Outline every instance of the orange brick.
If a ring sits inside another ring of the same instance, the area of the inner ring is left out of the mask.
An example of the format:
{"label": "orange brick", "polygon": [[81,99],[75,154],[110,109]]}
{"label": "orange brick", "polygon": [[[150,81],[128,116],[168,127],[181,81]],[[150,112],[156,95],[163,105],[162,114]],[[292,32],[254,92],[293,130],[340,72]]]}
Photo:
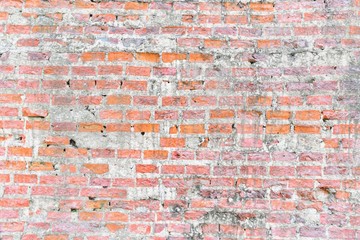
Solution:
{"label": "orange brick", "polygon": [[261,48],[268,48],[277,47],[281,46],[281,41],[279,40],[258,40],[257,43],[258,47]]}
{"label": "orange brick", "polygon": [[102,110],[100,113],[100,118],[103,119],[122,119],[123,115],[122,111],[110,110]]}
{"label": "orange brick", "polygon": [[169,134],[174,134],[178,133],[178,126],[173,126],[169,128]]}
{"label": "orange brick", "polygon": [[321,112],[317,110],[310,110],[306,111],[297,111],[296,114],[295,119],[298,120],[304,120],[308,121],[315,120],[320,120],[321,114]]}
{"label": "orange brick", "polygon": [[21,100],[21,95],[19,94],[0,94],[0,103],[21,103],[22,99]]}
{"label": "orange brick", "polygon": [[360,26],[350,26],[349,29],[349,33],[352,35],[360,35]]}
{"label": "orange brick", "polygon": [[337,199],[341,199],[344,200],[349,199],[350,195],[350,193],[345,191],[336,191],[335,196]]}
{"label": "orange brick", "polygon": [[148,3],[138,2],[126,2],[124,7],[126,11],[127,10],[147,10],[148,8]]}
{"label": "orange brick", "polygon": [[62,157],[64,153],[64,149],[60,148],[52,147],[47,147],[45,148],[39,148],[38,155],[41,156],[45,156],[58,157]]}
{"label": "orange brick", "polygon": [[131,124],[125,123],[119,123],[121,124],[115,123],[110,123],[106,125],[106,131],[109,132],[130,132],[131,130]]}
{"label": "orange brick", "polygon": [[110,66],[98,66],[98,74],[101,75],[121,75],[122,73],[122,66],[116,65],[110,65],[112,66],[108,65]]}
{"label": "orange brick", "polygon": [[101,221],[103,216],[103,213],[99,212],[80,212],[79,215],[79,219],[83,221]]}
{"label": "orange brick", "polygon": [[140,61],[151,62],[159,62],[160,60],[160,55],[157,53],[136,53],[136,60]]}
{"label": "orange brick", "polygon": [[54,170],[54,166],[53,163],[49,162],[31,162],[29,166],[29,170],[32,171],[52,171]]}
{"label": "orange brick", "polygon": [[[12,208],[29,207],[30,201],[28,199],[14,198],[8,199],[10,198],[3,198],[1,199],[0,200],[0,206],[3,207]],[[14,175],[14,179],[15,181],[15,176],[17,175]]]}
{"label": "orange brick", "polygon": [[209,124],[208,131],[210,133],[226,133],[228,134],[232,132],[233,131],[232,124]]}
{"label": "orange brick", "polygon": [[103,52],[84,52],[86,53],[82,53],[81,56],[82,61],[86,62],[87,61],[104,61],[105,59],[105,53]]}
{"label": "orange brick", "polygon": [[174,165],[165,165],[163,166],[162,167],[162,173],[165,174],[183,174],[185,172],[185,168],[184,166]]}
{"label": "orange brick", "polygon": [[6,12],[0,12],[0,20],[7,20],[8,16],[8,13]]}
{"label": "orange brick", "polygon": [[31,174],[32,175],[26,174],[15,174],[14,177],[14,182],[17,183],[37,183],[37,175]]}
{"label": "orange brick", "polygon": [[122,89],[126,90],[139,91],[147,91],[147,85],[148,85],[146,81],[133,81],[130,80],[126,81],[122,81]]}
{"label": "orange brick", "polygon": [[195,53],[190,53],[189,61],[192,62],[212,62],[213,60],[213,56],[209,54]]}
{"label": "orange brick", "polygon": [[178,89],[181,90],[198,90],[203,89],[204,82],[202,81],[179,81],[178,84]]}
{"label": "orange brick", "polygon": [[108,205],[109,207],[109,201],[107,200],[95,200],[93,201],[87,201],[86,204],[86,208],[91,209],[102,209],[107,207]]}
{"label": "orange brick", "polygon": [[211,110],[210,113],[210,118],[214,119],[219,118],[232,118],[236,115],[235,114],[233,110]]}
{"label": "orange brick", "polygon": [[162,53],[162,61],[165,63],[169,63],[175,61],[182,60],[186,60],[186,56],[187,56],[186,54],[178,53]]}
{"label": "orange brick", "polygon": [[128,66],[126,69],[126,74],[130,75],[139,76],[150,76],[151,70],[151,68],[147,67],[140,67],[132,66]]}
{"label": "orange brick", "polygon": [[323,139],[323,141],[326,149],[327,148],[338,148],[339,146],[339,139]]}
{"label": "orange brick", "polygon": [[199,175],[197,174],[202,175],[209,175],[210,173],[210,167],[206,166],[186,166],[186,173],[188,174]]}
{"label": "orange brick", "polygon": [[26,162],[24,161],[2,161],[0,165],[0,169],[11,170],[25,170],[26,168]]}
{"label": "orange brick", "polygon": [[180,125],[180,132],[184,134],[200,134],[205,133],[205,128],[204,124],[195,124],[191,125]]}
{"label": "orange brick", "polygon": [[133,60],[133,56],[132,53],[126,52],[112,52],[108,53],[108,60],[111,61],[122,61],[131,62]]}
{"label": "orange brick", "polygon": [[333,126],[333,133],[336,134],[347,134],[358,133],[360,130],[360,125],[348,124],[337,124]]}
{"label": "orange brick", "polygon": [[48,111],[46,110],[37,109],[23,108],[22,111],[23,116],[30,117],[46,117],[48,115]]}
{"label": "orange brick", "polygon": [[299,133],[314,134],[319,134],[320,132],[320,127],[318,126],[303,126],[297,125],[296,127],[295,125],[294,131],[295,129],[295,133]]}
{"label": "orange brick", "polygon": [[266,126],[266,134],[286,134],[290,133],[290,126],[289,124],[283,125],[273,125],[269,124],[267,125]]}
{"label": "orange brick", "polygon": [[123,222],[127,222],[128,220],[128,215],[120,212],[108,212],[106,213],[105,214],[105,220],[108,221]]}
{"label": "orange brick", "polygon": [[151,116],[151,112],[149,111],[130,110],[129,110],[127,111],[126,112],[126,118],[130,120],[149,120]]}
{"label": "orange brick", "polygon": [[270,106],[272,102],[272,97],[260,96],[252,96],[247,98],[247,104],[250,106],[254,105],[257,106]]}
{"label": "orange brick", "polygon": [[251,18],[251,22],[254,23],[269,23],[274,21],[274,15],[252,15]]}
{"label": "orange brick", "polygon": [[136,172],[139,173],[157,173],[158,171],[158,170],[157,166],[149,164],[137,164],[136,167]]}
{"label": "orange brick", "polygon": [[17,42],[17,46],[31,47],[35,47],[39,45],[40,41],[39,39],[19,39]]}
{"label": "orange brick", "polygon": [[69,72],[69,68],[64,66],[48,66],[44,67],[44,74],[51,75],[67,75]]}
{"label": "orange brick", "polygon": [[164,160],[168,158],[168,151],[164,150],[144,150],[144,159],[159,159]]}
{"label": "orange brick", "polygon": [[131,102],[131,96],[127,95],[111,95],[107,97],[107,104],[112,105],[129,105]]}
{"label": "orange brick", "polygon": [[259,3],[253,2],[249,4],[249,8],[254,11],[273,11],[274,9],[274,4],[270,3]]}
{"label": "orange brick", "polygon": [[92,172],[96,174],[103,174],[108,172],[109,170],[109,165],[107,164],[83,164],[84,167]]}
{"label": "orange brick", "polygon": [[162,105],[165,106],[185,106],[187,103],[187,98],[182,96],[177,97],[177,96],[172,97],[168,97],[164,96],[163,98],[162,96]]}
{"label": "orange brick", "polygon": [[31,26],[27,25],[7,25],[7,33],[10,34],[29,34],[31,30]]}
{"label": "orange brick", "polygon": [[160,145],[161,147],[165,147],[180,148],[185,147],[185,139],[183,138],[160,138]]}
{"label": "orange brick", "polygon": [[80,123],[79,128],[79,132],[99,132],[103,131],[104,127],[102,124],[98,123]]}
{"label": "orange brick", "polygon": [[57,28],[56,26],[49,26],[40,25],[36,26],[33,26],[32,31],[34,33],[55,33]]}
{"label": "orange brick", "polygon": [[67,235],[48,235],[44,237],[44,240],[67,240],[69,239]]}
{"label": "orange brick", "polygon": [[18,156],[31,157],[32,155],[32,148],[16,147],[9,147],[8,150],[8,154],[11,156]]}
{"label": "orange brick", "polygon": [[38,121],[26,121],[26,129],[30,129],[45,130],[50,130],[50,122]]}
{"label": "orange brick", "polygon": [[205,39],[204,42],[204,46],[210,48],[220,48],[226,45],[226,42],[222,40],[217,40]]}
{"label": "orange brick", "polygon": [[159,124],[134,124],[134,131],[137,132],[159,132],[160,126],[159,128]]}
{"label": "orange brick", "polygon": [[111,232],[116,232],[121,230],[125,228],[125,225],[118,224],[114,224],[110,223],[112,224],[108,223],[110,224],[106,224],[106,228]]}
{"label": "orange brick", "polygon": [[282,119],[286,120],[290,118],[291,114],[291,112],[289,111],[267,111],[266,114],[266,118],[269,119]]}
{"label": "orange brick", "polygon": [[244,11],[244,6],[240,4],[238,4],[235,2],[224,2],[223,4],[226,11]]}

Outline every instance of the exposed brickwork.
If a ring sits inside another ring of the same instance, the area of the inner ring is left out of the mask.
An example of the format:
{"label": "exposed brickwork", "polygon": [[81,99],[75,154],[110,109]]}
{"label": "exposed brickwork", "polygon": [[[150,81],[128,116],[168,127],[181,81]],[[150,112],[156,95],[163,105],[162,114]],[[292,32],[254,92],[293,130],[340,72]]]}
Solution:
{"label": "exposed brickwork", "polygon": [[5,240],[95,240],[130,239],[177,240],[186,239],[360,239],[360,166],[359,162],[360,100],[360,4],[359,0],[180,1],[72,0],[0,0],[0,239]]}

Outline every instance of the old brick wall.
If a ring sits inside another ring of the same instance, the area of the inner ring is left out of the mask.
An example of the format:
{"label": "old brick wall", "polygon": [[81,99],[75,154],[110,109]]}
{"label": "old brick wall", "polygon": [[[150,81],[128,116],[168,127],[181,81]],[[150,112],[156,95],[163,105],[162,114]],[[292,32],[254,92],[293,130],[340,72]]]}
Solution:
{"label": "old brick wall", "polygon": [[152,1],[110,0],[0,0],[0,240],[92,240],[135,239],[169,240],[262,239],[360,239],[360,143],[358,139],[360,130],[360,39],[360,0],[272,0],[266,1],[224,0]]}

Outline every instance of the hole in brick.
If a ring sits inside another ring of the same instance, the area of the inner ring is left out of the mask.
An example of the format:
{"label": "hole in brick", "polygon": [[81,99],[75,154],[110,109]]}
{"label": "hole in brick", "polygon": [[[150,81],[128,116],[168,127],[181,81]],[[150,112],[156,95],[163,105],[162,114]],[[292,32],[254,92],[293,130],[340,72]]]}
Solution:
{"label": "hole in brick", "polygon": [[78,148],[77,144],[76,146],[76,141],[72,139],[70,139],[70,145],[76,148]]}
{"label": "hole in brick", "polygon": [[257,62],[256,57],[254,55],[250,55],[252,56],[248,58],[248,62],[250,62],[250,64],[253,64]]}
{"label": "hole in brick", "polygon": [[177,215],[181,213],[183,211],[181,206],[177,205],[175,205],[171,208],[171,213],[172,211],[173,215]]}
{"label": "hole in brick", "polygon": [[249,64],[253,64],[257,62],[255,59],[249,59],[247,60],[251,63]]}
{"label": "hole in brick", "polygon": [[237,6],[240,8],[242,8],[246,5],[244,3],[240,2],[238,4],[237,2]]}

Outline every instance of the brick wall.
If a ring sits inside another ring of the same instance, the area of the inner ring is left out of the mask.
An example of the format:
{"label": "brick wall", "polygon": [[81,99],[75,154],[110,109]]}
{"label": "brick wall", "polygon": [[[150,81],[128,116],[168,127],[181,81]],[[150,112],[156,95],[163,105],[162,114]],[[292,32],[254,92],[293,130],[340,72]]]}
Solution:
{"label": "brick wall", "polygon": [[124,239],[178,240],[253,239],[360,239],[360,166],[359,162],[360,100],[360,39],[360,0],[348,0],[206,1],[47,0],[0,0],[0,239],[5,240],[101,240]]}

